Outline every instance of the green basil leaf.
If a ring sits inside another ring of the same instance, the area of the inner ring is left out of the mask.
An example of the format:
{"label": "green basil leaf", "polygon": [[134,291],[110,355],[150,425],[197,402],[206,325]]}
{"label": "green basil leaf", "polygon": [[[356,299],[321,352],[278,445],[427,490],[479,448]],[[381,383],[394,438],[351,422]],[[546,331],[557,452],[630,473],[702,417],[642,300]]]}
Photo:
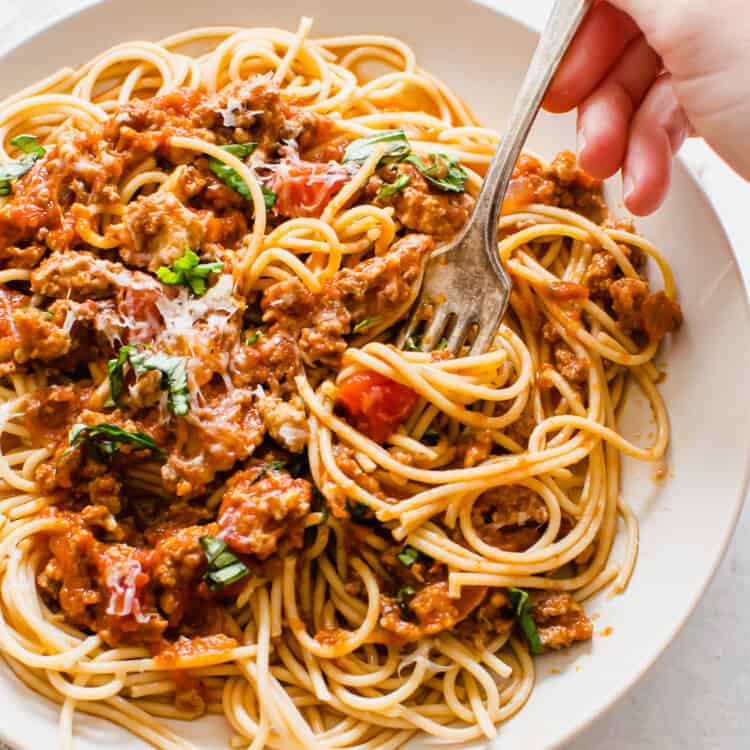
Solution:
{"label": "green basil leaf", "polygon": [[9,142],[25,154],[19,158],[0,163],[0,196],[5,196],[11,194],[11,181],[15,180],[27,173],[38,159],[45,155],[46,151],[38,142],[35,136],[27,135],[18,135]]}
{"label": "green basil leaf", "polygon": [[422,553],[418,550],[410,545],[406,545],[396,556],[401,563],[407,567],[410,567],[417,562],[423,557]]}
{"label": "green basil leaf", "polygon": [[[214,157],[209,157],[209,167],[215,176],[222,182],[247,200],[251,200],[252,196],[248,187],[237,171]],[[247,158],[255,149],[255,143],[248,143],[244,144],[233,144],[222,146],[222,149],[241,159]],[[270,210],[275,204],[277,196],[275,192],[267,188],[261,183],[260,187],[263,194],[265,207]]]}
{"label": "green basil leaf", "polygon": [[409,184],[411,176],[408,174],[402,174],[392,183],[385,183],[380,189],[376,195],[376,200],[381,200],[389,197],[400,191]]}
{"label": "green basil leaf", "polygon": [[349,144],[343,158],[343,162],[353,161],[363,163],[372,153],[375,146],[382,143],[386,143],[386,150],[378,165],[390,162],[403,160],[410,153],[411,149],[409,142],[403,129],[396,129],[378,133],[366,138],[356,140]]}
{"label": "green basil leaf", "polygon": [[188,248],[183,255],[173,263],[172,267],[162,266],[157,270],[157,276],[162,283],[169,285],[181,285],[189,287],[194,294],[201,296],[206,293],[207,287],[206,280],[209,274],[221,272],[225,264],[219,261],[200,263],[200,258],[195,252]]}
{"label": "green basil leaf", "polygon": [[410,610],[408,603],[409,600],[414,597],[416,593],[415,589],[410,586],[404,586],[398,591],[395,599],[396,603],[400,608],[403,616],[407,616]]}
{"label": "green basil leaf", "polygon": [[71,448],[83,445],[90,446],[102,459],[112,455],[125,445],[130,445],[138,449],[149,449],[156,458],[165,461],[167,457],[167,452],[158,447],[153,439],[149,435],[139,432],[130,432],[116,426],[105,423],[94,425],[77,424],[72,427],[69,434],[69,443]]}
{"label": "green basil leaf", "polygon": [[459,165],[457,159],[441,153],[430,153],[432,163],[428,168],[418,155],[413,153],[404,158],[408,162],[413,164],[429,183],[444,191],[451,192],[463,192],[468,175],[464,169]]}
{"label": "green basil leaf", "polygon": [[25,154],[40,158],[45,155],[46,151],[38,142],[37,137],[30,135],[22,134],[11,139],[10,143]]}
{"label": "green basil leaf", "polygon": [[380,521],[375,517],[370,507],[364,503],[358,500],[354,506],[348,500],[345,506],[352,522],[362,525],[376,527],[381,525]]}
{"label": "green basil leaf", "polygon": [[370,318],[366,318],[361,321],[354,326],[353,331],[354,333],[358,333],[370,327],[378,322],[382,319],[383,315],[377,315]]}
{"label": "green basil leaf", "polygon": [[107,366],[110,394],[104,406],[115,406],[119,400],[124,388],[124,366],[127,361],[129,353],[133,349],[132,345],[121,346],[117,357],[108,361]]}
{"label": "green basil leaf", "polygon": [[168,391],[168,406],[171,412],[177,416],[184,416],[190,411],[190,403],[187,377],[186,358],[178,356],[171,356],[161,353],[139,352],[128,351],[128,358],[137,376],[154,369],[162,374],[162,388]]}
{"label": "green basil leaf", "polygon": [[246,344],[250,346],[254,345],[260,339],[261,333],[258,329],[251,334],[247,337]]}
{"label": "green basil leaf", "polygon": [[526,591],[516,588],[508,588],[508,594],[515,618],[525,637],[529,646],[530,654],[537,655],[541,653],[543,646],[537,628],[530,611],[529,596]]}
{"label": "green basil leaf", "polygon": [[207,535],[200,538],[200,543],[207,561],[208,568],[204,578],[210,590],[219,590],[241,579],[249,574],[250,570],[246,564],[240,560],[238,556],[228,548],[224,541],[215,537]]}

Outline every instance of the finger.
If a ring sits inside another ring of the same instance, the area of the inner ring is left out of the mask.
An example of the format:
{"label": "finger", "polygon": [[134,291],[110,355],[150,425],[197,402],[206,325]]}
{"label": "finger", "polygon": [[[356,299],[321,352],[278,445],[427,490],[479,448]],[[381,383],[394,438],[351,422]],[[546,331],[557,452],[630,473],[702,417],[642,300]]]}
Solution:
{"label": "finger", "polygon": [[615,67],[579,108],[578,123],[578,146],[580,165],[596,178],[603,179],[609,177],[619,170],[625,157],[631,118],[651,87],[661,68],[661,61],[642,35],[632,41]]}
{"label": "finger", "polygon": [[631,18],[604,1],[593,8],[584,21],[548,89],[543,105],[550,112],[565,112],[575,107],[587,97],[618,60],[627,46],[639,33],[638,27]]}
{"label": "finger", "polygon": [[669,184],[673,158],[691,131],[691,125],[676,97],[671,76],[663,75],[656,80],[632,120],[629,139],[623,172],[623,189],[626,207],[635,215],[646,215],[657,209],[665,198]]}

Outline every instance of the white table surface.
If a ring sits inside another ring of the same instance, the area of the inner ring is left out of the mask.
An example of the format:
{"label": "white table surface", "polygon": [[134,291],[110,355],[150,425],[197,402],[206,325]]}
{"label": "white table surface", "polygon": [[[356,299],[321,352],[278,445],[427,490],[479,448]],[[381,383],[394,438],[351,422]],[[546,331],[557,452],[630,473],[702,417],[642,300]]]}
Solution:
{"label": "white table surface", "polygon": [[[726,557],[704,600],[674,643],[634,690],[569,745],[570,750],[738,750],[750,747],[750,547],[750,504],[747,504]],[[750,186],[735,175],[701,142],[693,141],[685,146],[682,155],[707,188],[730,235],[746,279],[750,279],[750,247],[747,240],[746,217],[750,207]],[[0,0],[0,50],[12,45],[57,17],[88,4],[92,0]],[[542,25],[553,0],[485,0],[486,4],[501,8],[538,28]],[[706,497],[707,509],[717,498]],[[12,74],[8,70],[0,72],[4,76]]]}

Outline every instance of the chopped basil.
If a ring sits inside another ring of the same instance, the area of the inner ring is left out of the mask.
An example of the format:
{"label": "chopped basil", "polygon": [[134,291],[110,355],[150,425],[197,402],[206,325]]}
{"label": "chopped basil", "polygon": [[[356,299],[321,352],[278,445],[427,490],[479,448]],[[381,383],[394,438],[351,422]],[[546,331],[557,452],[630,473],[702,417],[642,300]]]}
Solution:
{"label": "chopped basil", "polygon": [[410,153],[411,149],[409,142],[403,129],[398,129],[381,132],[366,138],[356,140],[349,144],[343,158],[343,162],[353,161],[363,163],[371,154],[376,145],[382,143],[387,144],[384,154],[379,163],[381,165],[390,161],[397,161],[402,160]]}
{"label": "chopped basil", "polygon": [[396,603],[400,608],[403,616],[407,616],[410,612],[408,601],[415,596],[416,592],[415,589],[410,586],[404,586],[398,591],[395,599]]}
{"label": "chopped basil", "polygon": [[405,566],[410,567],[424,557],[420,551],[410,545],[406,545],[396,556],[399,561]]}
{"label": "chopped basil", "polygon": [[114,406],[119,400],[124,388],[124,368],[133,345],[126,345],[121,347],[116,358],[109,360],[107,366],[110,394],[105,406]]}
{"label": "chopped basil", "polygon": [[8,196],[11,192],[11,181],[19,178],[28,172],[36,161],[45,155],[46,151],[38,142],[36,136],[26,135],[18,135],[9,142],[25,154],[19,158],[0,163],[0,196]]}
{"label": "chopped basil", "polygon": [[410,181],[410,174],[402,174],[392,183],[386,183],[381,187],[376,196],[376,200],[381,200],[389,197],[402,190],[407,186]]}
{"label": "chopped basil", "polygon": [[372,326],[381,320],[382,320],[383,315],[377,315],[370,318],[366,318],[361,321],[354,326],[353,331],[354,333],[358,333]]}
{"label": "chopped basil", "polygon": [[162,376],[161,388],[168,391],[168,409],[177,416],[184,416],[190,411],[190,405],[185,356],[170,356],[162,353],[134,352],[130,351],[127,356],[137,376],[149,371],[159,371]]}
{"label": "chopped basil", "polygon": [[250,573],[249,568],[239,558],[236,554],[229,549],[223,540],[208,535],[200,538],[200,543],[207,561],[208,569],[204,576],[210,590],[219,590],[241,579]]}
{"label": "chopped basil", "polygon": [[260,339],[261,333],[258,329],[251,334],[247,337],[246,344],[250,346],[254,345]]}
{"label": "chopped basil", "polygon": [[428,168],[417,154],[412,153],[406,157],[406,161],[416,166],[420,173],[434,186],[444,191],[453,192],[463,192],[468,173],[458,164],[458,159],[441,153],[430,153],[432,163]]}
{"label": "chopped basil", "polygon": [[190,407],[185,358],[146,351],[136,351],[133,345],[127,345],[120,348],[117,358],[108,360],[108,376],[111,395],[105,405],[114,406],[119,400],[124,388],[125,365],[129,362],[137,376],[149,371],[159,371],[162,375],[161,388],[168,391],[168,407],[176,416],[184,416],[189,412]]}
{"label": "chopped basil", "polygon": [[181,285],[189,287],[194,294],[200,296],[206,293],[207,288],[206,279],[210,273],[220,272],[224,268],[224,263],[219,261],[206,263],[200,263],[200,257],[188,247],[183,256],[174,262],[171,268],[167,266],[161,266],[157,271],[158,279],[168,285]]}
{"label": "chopped basil", "polygon": [[330,517],[330,512],[328,507],[325,503],[321,503],[320,514],[321,512],[321,519],[318,525],[326,525]]}
{"label": "chopped basil", "polygon": [[345,506],[352,522],[357,524],[376,527],[381,525],[373,513],[370,507],[359,500],[354,506],[348,500]]}
{"label": "chopped basil", "polygon": [[528,643],[531,655],[537,655],[541,653],[542,649],[542,643],[538,633],[536,625],[531,615],[529,601],[529,596],[526,591],[516,588],[508,588],[508,594],[515,618],[523,633]]}
{"label": "chopped basil", "polygon": [[35,136],[23,134],[15,137],[10,141],[11,145],[15,146],[25,154],[36,158],[40,158],[45,155],[46,151],[38,142],[37,138]]}
{"label": "chopped basil", "polygon": [[447,349],[448,343],[448,342],[447,338],[443,337],[440,341],[436,349],[439,350],[443,350]]}
{"label": "chopped basil", "polygon": [[[219,180],[246,199],[251,200],[250,190],[243,179],[236,170],[214,157],[209,157],[209,168]],[[242,160],[250,156],[255,149],[256,144],[252,142],[241,144],[233,144],[221,146],[222,149]],[[273,207],[276,201],[276,193],[266,187],[261,183],[260,187],[264,197],[265,208],[269,209]]]}
{"label": "chopped basil", "polygon": [[266,464],[268,467],[274,470],[283,470],[286,466],[286,461],[280,460],[274,460]]}
{"label": "chopped basil", "polygon": [[410,336],[405,339],[403,350],[407,351],[414,352],[419,350],[417,343],[413,337]]}
{"label": "chopped basil", "polygon": [[105,423],[94,425],[75,424],[71,429],[69,435],[69,442],[71,449],[83,445],[90,447],[100,460],[105,460],[126,445],[130,445],[137,449],[149,449],[156,458],[164,461],[167,457],[167,453],[156,445],[155,441],[147,434],[140,432],[130,432],[116,426]]}

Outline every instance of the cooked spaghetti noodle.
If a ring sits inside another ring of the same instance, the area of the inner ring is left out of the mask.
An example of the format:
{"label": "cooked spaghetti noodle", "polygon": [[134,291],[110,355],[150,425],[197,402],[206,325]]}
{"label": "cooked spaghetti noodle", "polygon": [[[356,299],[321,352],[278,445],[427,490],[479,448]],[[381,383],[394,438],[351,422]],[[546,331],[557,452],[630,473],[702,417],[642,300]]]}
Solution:
{"label": "cooked spaghetti noodle", "polygon": [[[510,309],[488,353],[423,351],[418,338],[399,350],[390,342],[415,299],[425,258],[464,225],[498,139],[447,86],[417,66],[413,51],[396,39],[365,35],[311,40],[309,18],[293,33],[269,28],[200,28],[162,41],[123,43],[75,70],[66,68],[0,104],[0,449],[0,652],[17,677],[60,706],[61,747],[72,748],[77,710],[111,720],[159,749],[195,747],[160,720],[223,713],[232,729],[232,747],[391,750],[421,732],[455,743],[490,736],[526,702],[534,683],[534,655],[592,637],[582,602],[605,586],[623,591],[636,561],[639,526],[620,491],[620,456],[659,462],[668,447],[669,427],[653,360],[660,342],[680,321],[671,269],[655,247],[605,210],[600,187],[564,153],[548,165],[526,154],[516,169],[498,229],[498,251],[514,282]],[[618,433],[617,415],[632,385],[651,403],[656,424],[654,444],[640,448]],[[663,277],[663,290],[652,293],[644,272],[649,257]],[[610,559],[620,515],[626,541],[623,559]],[[373,61],[388,71],[368,78]]]}

